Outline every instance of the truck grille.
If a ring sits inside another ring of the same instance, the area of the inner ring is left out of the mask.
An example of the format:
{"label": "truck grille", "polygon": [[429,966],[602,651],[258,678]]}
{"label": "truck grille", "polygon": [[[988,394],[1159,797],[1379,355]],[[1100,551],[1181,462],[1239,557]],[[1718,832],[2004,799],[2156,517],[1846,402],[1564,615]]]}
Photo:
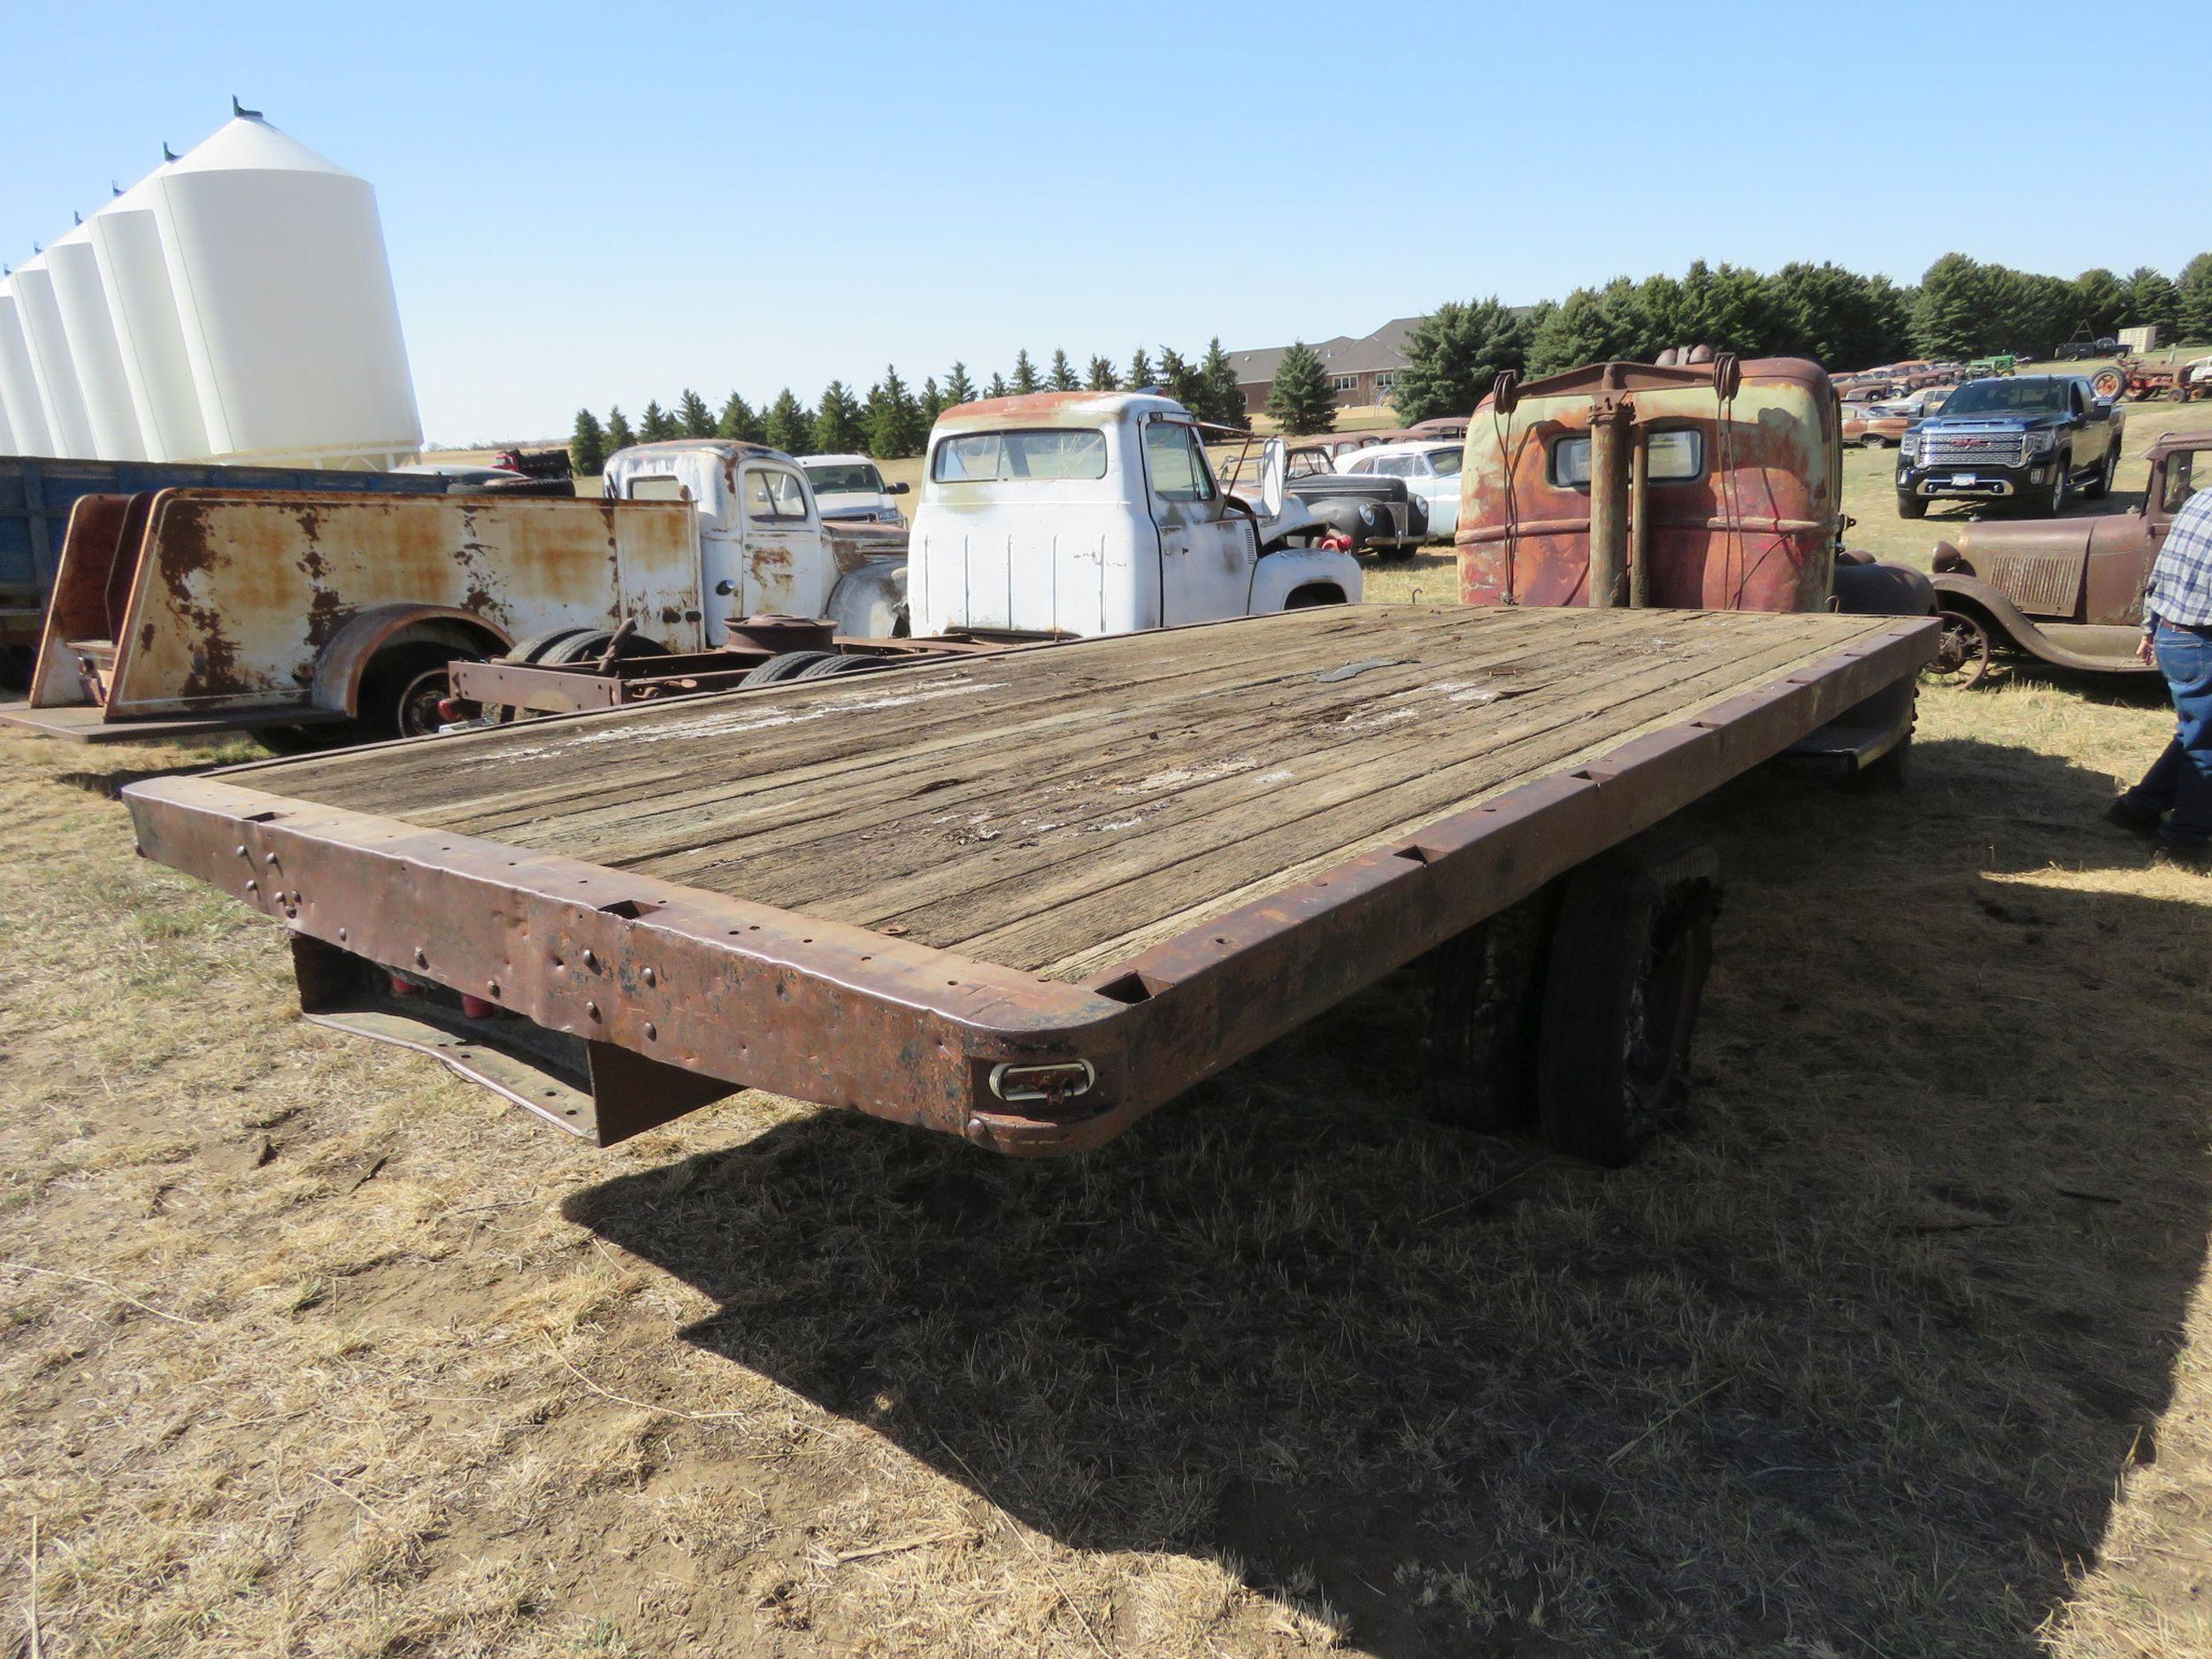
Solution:
{"label": "truck grille", "polygon": [[1935,433],[1924,434],[1921,448],[1920,464],[1924,466],[1991,465],[2003,466],[2018,466],[2026,459],[2027,438],[2025,433]]}
{"label": "truck grille", "polygon": [[2083,560],[2075,553],[2058,554],[2011,554],[1985,555],[1974,560],[1977,572],[2028,614],[2045,617],[2071,618],[2084,571]]}

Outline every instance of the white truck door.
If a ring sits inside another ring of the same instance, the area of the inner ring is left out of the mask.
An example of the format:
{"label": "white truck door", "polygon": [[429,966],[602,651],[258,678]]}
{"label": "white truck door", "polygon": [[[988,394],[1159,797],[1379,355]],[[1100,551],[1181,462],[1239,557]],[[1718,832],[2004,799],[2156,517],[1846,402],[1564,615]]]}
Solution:
{"label": "white truck door", "polygon": [[743,461],[738,481],[738,511],[742,544],[735,572],[718,578],[713,590],[719,594],[721,581],[731,581],[736,605],[731,614],[819,614],[823,600],[820,565],[824,563],[824,536],[810,509],[810,498],[804,480],[795,468],[764,459]]}
{"label": "white truck door", "polygon": [[1247,610],[1252,572],[1259,553],[1256,528],[1248,516],[1228,512],[1225,495],[1210,472],[1198,431],[1189,420],[1155,413],[1145,419],[1142,449],[1150,507],[1161,537],[1162,626],[1172,626],[1242,615]]}

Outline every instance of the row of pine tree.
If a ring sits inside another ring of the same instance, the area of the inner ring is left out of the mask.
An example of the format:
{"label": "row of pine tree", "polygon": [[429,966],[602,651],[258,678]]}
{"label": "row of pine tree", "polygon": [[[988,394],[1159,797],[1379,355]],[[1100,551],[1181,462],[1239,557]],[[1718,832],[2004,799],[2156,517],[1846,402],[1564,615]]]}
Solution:
{"label": "row of pine tree", "polygon": [[608,455],[635,442],[715,437],[764,443],[788,453],[864,453],[882,460],[919,455],[936,417],[945,409],[976,400],[1047,391],[1115,390],[1158,386],[1201,419],[1240,428],[1248,424],[1243,397],[1229,359],[1217,337],[1195,362],[1164,346],[1156,361],[1140,346],[1125,370],[1105,357],[1093,356],[1081,374],[1065,351],[1057,349],[1041,370],[1025,349],[1018,353],[1010,375],[995,373],[979,388],[964,363],[955,362],[941,385],[931,375],[917,393],[892,365],[862,398],[839,379],[830,382],[811,409],[787,388],[757,409],[733,390],[715,411],[697,391],[686,388],[670,409],[650,401],[634,426],[618,405],[603,420],[588,408],[578,411],[569,448],[579,474],[597,474]]}
{"label": "row of pine tree", "polygon": [[[1950,252],[1936,261],[1912,288],[1828,264],[1792,263],[1771,273],[1697,260],[1682,276],[1624,277],[1532,307],[1510,308],[1493,298],[1443,304],[1414,328],[1390,400],[1402,422],[1470,412],[1504,368],[1535,376],[1611,358],[1647,361],[1668,346],[1701,343],[1747,357],[1797,354],[1840,373],[1916,355],[1949,360],[2008,351],[2039,358],[2071,335],[2108,336],[2123,326],[2157,324],[2162,338],[2212,341],[2212,253],[2196,255],[2173,280],[2147,266],[2124,276],[2095,267],[2070,280],[2019,271]],[[834,380],[810,410],[787,388],[757,411],[733,391],[717,412],[690,389],[669,411],[649,403],[635,429],[618,407],[603,422],[589,410],[579,411],[570,449],[579,472],[597,473],[607,454],[638,441],[717,436],[764,442],[789,453],[861,451],[884,460],[919,454],[939,411],[973,399],[1051,390],[1163,388],[1201,419],[1239,428],[1248,424],[1243,396],[1217,337],[1196,362],[1163,347],[1157,363],[1141,347],[1125,370],[1097,356],[1081,374],[1063,349],[1041,371],[1024,349],[1010,377],[996,373],[979,389],[962,363],[915,393],[892,367],[863,399]],[[1336,410],[1328,372],[1317,352],[1298,342],[1282,356],[1266,411],[1286,434],[1330,431]]]}

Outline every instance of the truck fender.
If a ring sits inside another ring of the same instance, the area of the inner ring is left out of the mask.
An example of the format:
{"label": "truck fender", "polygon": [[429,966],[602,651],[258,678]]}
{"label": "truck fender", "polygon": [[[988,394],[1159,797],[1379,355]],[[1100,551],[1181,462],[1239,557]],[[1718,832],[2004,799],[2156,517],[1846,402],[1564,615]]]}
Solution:
{"label": "truck fender", "polygon": [[828,597],[827,612],[840,635],[865,638],[903,637],[908,632],[908,568],[905,561],[879,559],[864,561],[845,571],[836,581]]}
{"label": "truck fender", "polygon": [[1301,603],[1331,602],[1330,590],[1340,595],[1342,603],[1359,603],[1363,594],[1363,573],[1358,560],[1349,553],[1317,548],[1286,548],[1263,554],[1255,564],[1247,607],[1248,615],[1271,614],[1286,609],[1294,594],[1308,595]]}
{"label": "truck fender", "polygon": [[1932,579],[1939,609],[1972,615],[1992,636],[1993,642],[2009,645],[2056,667],[2104,673],[2151,671],[2136,663],[2087,657],[2056,643],[2003,593],[1978,578],[1944,572]]}
{"label": "truck fender", "polygon": [[1864,564],[1838,564],[1833,571],[1832,587],[1837,610],[1845,614],[1912,617],[1932,615],[1937,608],[1934,586],[1925,573],[1908,566],[1885,562],[1871,562]]}
{"label": "truck fender", "polygon": [[390,644],[419,641],[450,644],[458,654],[502,655],[514,643],[507,632],[476,613],[457,608],[401,602],[372,607],[348,619],[322,648],[317,657],[310,700],[315,707],[355,715],[362,679],[377,653]]}

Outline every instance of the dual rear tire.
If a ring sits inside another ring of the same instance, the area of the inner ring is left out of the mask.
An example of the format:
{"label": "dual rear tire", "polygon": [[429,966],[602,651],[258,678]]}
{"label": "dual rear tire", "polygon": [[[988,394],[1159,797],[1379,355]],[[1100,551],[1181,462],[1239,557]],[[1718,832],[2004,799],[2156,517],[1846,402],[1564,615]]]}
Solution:
{"label": "dual rear tire", "polygon": [[1432,1025],[1423,1050],[1431,1116],[1465,1127],[1500,1131],[1532,1122],[1553,1150],[1609,1168],[1625,1164],[1681,1110],[1686,1097],[1693,1038],[1712,954],[1712,927],[1721,895],[1717,861],[1710,846],[1684,832],[1662,826],[1585,864],[1547,889],[1444,945],[1432,956]]}

